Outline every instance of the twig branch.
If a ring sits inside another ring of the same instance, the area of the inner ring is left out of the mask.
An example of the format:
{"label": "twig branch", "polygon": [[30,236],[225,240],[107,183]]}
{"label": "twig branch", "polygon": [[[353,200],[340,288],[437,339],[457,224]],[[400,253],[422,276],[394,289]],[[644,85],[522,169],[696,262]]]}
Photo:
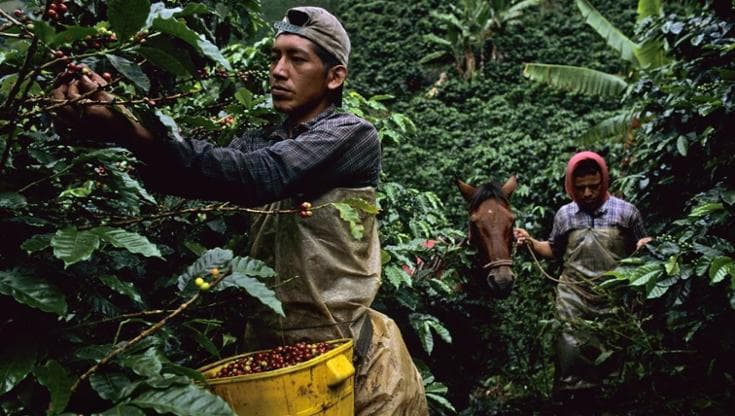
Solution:
{"label": "twig branch", "polygon": [[[213,204],[201,207],[188,208],[184,209],[159,212],[154,214],[143,216],[126,218],[107,222],[106,225],[119,226],[129,225],[152,220],[187,214],[214,212],[242,212],[268,214],[295,214],[303,211],[299,208],[291,209],[280,209],[268,210],[231,206],[226,202],[221,204]],[[310,208],[311,211],[323,208],[331,204],[327,203]],[[85,228],[91,228],[91,225]]]}
{"label": "twig branch", "polygon": [[87,379],[91,375],[119,354],[129,349],[143,339],[159,330],[167,323],[186,309],[199,298],[199,293],[196,293],[187,301],[182,304],[175,310],[173,312],[142,332],[134,338],[118,347],[113,350],[97,363],[91,367],[77,379],[71,387],[70,391],[73,392],[79,387],[80,383]]}
{"label": "twig branch", "polygon": [[[188,300],[182,304],[175,310],[152,326],[143,331],[135,337],[112,351],[96,364],[91,367],[77,379],[70,389],[72,393],[78,388],[79,384],[85,380],[100,368],[106,364],[115,357],[133,346],[148,336],[158,331],[167,323],[185,310],[198,299],[201,292],[197,292]],[[210,288],[214,288],[219,282],[229,275],[230,269],[226,269],[221,271],[219,275],[212,281]]]}

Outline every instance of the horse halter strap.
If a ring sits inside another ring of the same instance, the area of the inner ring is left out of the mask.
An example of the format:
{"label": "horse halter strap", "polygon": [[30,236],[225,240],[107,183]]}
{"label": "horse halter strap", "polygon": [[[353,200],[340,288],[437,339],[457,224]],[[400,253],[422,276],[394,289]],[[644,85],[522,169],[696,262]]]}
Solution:
{"label": "horse halter strap", "polygon": [[498,260],[492,261],[484,265],[482,268],[491,270],[495,268],[501,267],[503,266],[512,267],[513,263],[512,259],[502,259]]}

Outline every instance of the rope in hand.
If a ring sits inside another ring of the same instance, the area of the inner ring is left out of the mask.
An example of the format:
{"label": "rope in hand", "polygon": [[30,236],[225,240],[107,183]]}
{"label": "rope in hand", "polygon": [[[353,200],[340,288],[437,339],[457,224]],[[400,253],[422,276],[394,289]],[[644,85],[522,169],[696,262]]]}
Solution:
{"label": "rope in hand", "polygon": [[544,268],[543,268],[535,254],[535,253],[530,244],[525,244],[525,245],[532,257],[536,266],[546,278],[552,281],[563,284],[566,283],[555,278],[546,272]]}
{"label": "rope in hand", "polygon": [[[540,263],[535,253],[530,244],[526,244],[526,246],[533,259],[535,264],[544,276],[546,278],[557,283],[565,285],[585,284],[583,283],[592,284],[593,281],[602,276],[602,274],[596,278],[590,279],[584,279],[576,281],[571,280],[567,281],[562,281],[548,274]],[[595,290],[599,289],[596,286],[593,285],[589,286]]]}

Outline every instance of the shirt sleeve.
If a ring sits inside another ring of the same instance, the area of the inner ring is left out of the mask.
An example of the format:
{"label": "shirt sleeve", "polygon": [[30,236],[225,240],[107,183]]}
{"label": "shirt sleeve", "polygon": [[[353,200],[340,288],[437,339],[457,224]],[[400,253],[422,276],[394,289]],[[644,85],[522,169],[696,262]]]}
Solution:
{"label": "shirt sleeve", "polygon": [[565,216],[564,209],[562,208],[556,212],[551,232],[548,239],[553,254],[556,259],[561,259],[566,249],[569,227],[568,221]]}
{"label": "shirt sleeve", "polygon": [[640,211],[633,205],[631,211],[630,224],[629,229],[635,242],[647,236],[647,233],[645,229]]}
{"label": "shirt sleeve", "polygon": [[170,140],[158,144],[141,158],[147,163],[143,174],[154,190],[200,199],[229,201],[247,206],[259,205],[279,200],[303,191],[322,192],[337,186],[359,186],[373,175],[378,178],[380,168],[380,147],[374,127],[369,123],[356,117],[338,117],[334,120],[324,120],[293,139],[280,141],[256,150],[244,151],[240,148],[216,146],[208,142],[197,140],[174,141]]}

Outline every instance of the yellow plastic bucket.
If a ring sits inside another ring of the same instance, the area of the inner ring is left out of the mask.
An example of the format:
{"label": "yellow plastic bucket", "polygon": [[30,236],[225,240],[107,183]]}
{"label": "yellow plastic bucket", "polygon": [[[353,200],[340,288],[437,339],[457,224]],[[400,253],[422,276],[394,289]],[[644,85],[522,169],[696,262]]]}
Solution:
{"label": "yellow plastic bucket", "polygon": [[354,392],[353,341],[349,339],[340,339],[327,342],[337,347],[319,356],[293,366],[265,372],[231,377],[214,378],[219,370],[231,362],[247,356],[267,351],[257,351],[231,357],[205,366],[199,369],[207,380],[210,390],[224,399],[239,416],[309,416],[313,415],[336,416],[352,416],[354,412]]}

